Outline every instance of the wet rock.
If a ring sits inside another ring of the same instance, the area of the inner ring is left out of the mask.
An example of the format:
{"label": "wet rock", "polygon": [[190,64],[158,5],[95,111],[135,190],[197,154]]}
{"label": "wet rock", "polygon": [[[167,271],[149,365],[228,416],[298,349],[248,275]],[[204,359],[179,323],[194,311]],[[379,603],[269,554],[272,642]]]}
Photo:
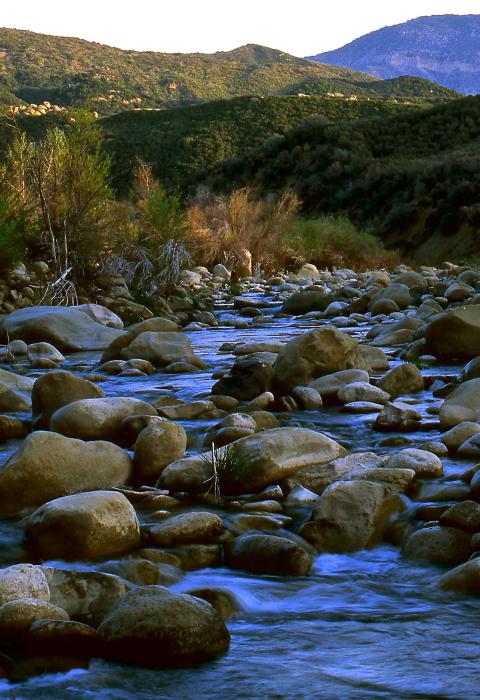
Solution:
{"label": "wet rock", "polygon": [[456,452],[461,445],[470,438],[480,432],[480,423],[466,421],[460,423],[449,430],[441,436],[441,439],[449,451]]}
{"label": "wet rock", "polygon": [[258,411],[263,411],[267,409],[270,405],[274,403],[275,399],[271,392],[263,392],[263,393],[251,400],[248,405],[248,408]]}
{"label": "wet rock", "polygon": [[384,462],[382,458],[372,452],[362,452],[343,456],[324,464],[314,464],[299,471],[287,481],[288,486],[292,488],[297,485],[299,485],[319,495],[332,483],[339,480],[343,475],[355,469],[362,468],[381,468]]}
{"label": "wet rock", "polygon": [[382,411],[383,406],[380,404],[367,401],[355,401],[343,405],[341,409],[342,412],[345,413],[368,414],[375,413]]}
{"label": "wet rock", "polygon": [[205,568],[215,567],[220,565],[222,558],[222,547],[218,544],[199,544],[197,543],[178,546],[172,551],[180,560],[183,571],[192,571]]}
{"label": "wet rock", "polygon": [[50,429],[67,437],[75,438],[83,440],[106,440],[123,444],[122,435],[123,422],[127,417],[147,415],[156,416],[158,411],[149,404],[143,401],[127,397],[110,397],[106,398],[83,399],[72,402],[54,412],[50,421]]}
{"label": "wet rock", "polygon": [[38,378],[33,385],[32,396],[32,413],[33,425],[35,429],[45,429],[49,427],[51,415],[58,409],[77,400],[103,397],[104,393],[102,389],[88,380],[78,377],[70,372],[62,370],[55,370]]}
{"label": "wet rock", "polygon": [[254,355],[243,357],[234,363],[229,373],[223,376],[212,388],[212,394],[217,394],[230,396],[240,401],[248,401],[254,399],[261,394],[269,390],[273,373],[272,364]]}
{"label": "wet rock", "polygon": [[325,311],[325,310],[333,300],[332,296],[321,291],[311,290],[307,290],[303,291],[300,291],[294,294],[285,301],[282,307],[282,312],[287,314],[298,315],[302,315],[314,311]]}
{"label": "wet rock", "polygon": [[185,513],[170,517],[156,525],[149,528],[149,539],[153,545],[161,547],[166,547],[184,544],[208,542],[220,534],[223,529],[223,520],[218,516],[208,512],[196,512]]}
{"label": "wet rock", "polygon": [[175,334],[179,329],[176,323],[168,319],[159,317],[156,317],[145,320],[130,327],[129,330],[118,337],[110,344],[103,354],[101,359],[101,363],[105,363],[109,361],[122,358],[122,350],[126,348],[140,335],[145,332],[163,332]]}
{"label": "wet rock", "polygon": [[34,599],[46,602],[50,601],[50,592],[48,583],[44,573],[42,567],[25,563],[11,566],[0,570],[0,605],[2,606],[8,602],[26,598],[30,599]]}
{"label": "wet rock", "polygon": [[375,430],[386,432],[391,431],[409,431],[418,429],[422,420],[420,412],[410,405],[395,400],[395,402],[386,404],[377,417],[374,426]]}
{"label": "wet rock", "polygon": [[269,574],[285,576],[307,576],[313,563],[312,558],[305,549],[289,539],[272,535],[256,534],[246,534],[237,538],[225,547],[225,558],[227,566],[237,569],[244,569],[254,573]]}
{"label": "wet rock", "polygon": [[24,438],[27,434],[27,427],[21,420],[7,416],[0,415],[0,443],[2,443],[12,439],[17,439]]}
{"label": "wet rock", "polygon": [[364,370],[351,369],[353,370],[342,370],[316,379],[309,384],[310,388],[314,388],[321,396],[325,400],[330,401],[337,398],[338,393],[345,385],[355,382],[369,382],[369,374]]}
{"label": "wet rock", "polygon": [[372,296],[369,306],[370,311],[380,301],[393,301],[399,309],[404,309],[411,305],[413,300],[409,288],[405,284],[399,283],[394,283],[382,289]]}
{"label": "wet rock", "polygon": [[[276,428],[243,438],[234,443],[235,448],[234,463],[220,477],[220,484],[225,493],[246,493],[260,490],[265,486],[291,476],[309,465],[320,465],[344,454],[345,450],[340,445],[321,433],[299,428]],[[208,461],[208,452],[207,461],[201,456],[180,460],[168,466],[163,472],[160,478],[160,485],[171,490],[201,491],[206,489],[205,484],[211,484],[212,468]]]}
{"label": "wet rock", "polygon": [[455,527],[472,533],[480,531],[480,505],[473,501],[468,500],[450,507],[439,517],[440,525]]}
{"label": "wet rock", "polygon": [[373,347],[366,345],[359,345],[358,352],[362,364],[371,372],[381,372],[389,369],[389,360],[385,352],[381,348]]}
{"label": "wet rock", "polygon": [[76,352],[86,350],[102,350],[106,348],[117,338],[122,335],[123,331],[107,327],[95,321],[76,307],[50,306],[36,306],[17,310],[0,320],[0,337],[15,339],[19,339],[28,343],[45,342],[51,343],[62,352]]}
{"label": "wet rock", "polygon": [[50,590],[50,602],[66,610],[71,618],[96,627],[107,613],[119,599],[123,597],[130,587],[125,582],[115,575],[93,571],[83,571],[60,569],[49,567],[37,567],[42,569]]}
{"label": "wet rock", "polygon": [[445,590],[454,591],[460,593],[480,596],[480,558],[476,558],[465,563],[461,564],[452,570],[444,574],[440,579],[439,584]]}
{"label": "wet rock", "polygon": [[161,667],[183,665],[204,661],[226,651],[230,641],[230,635],[216,610],[208,603],[193,596],[177,594],[159,586],[149,586],[128,592],[114,607],[100,625],[98,631],[105,644],[105,656],[114,660],[154,667]]}
{"label": "wet rock", "polygon": [[389,401],[390,397],[388,393],[377,387],[372,385],[367,382],[353,382],[346,385],[339,390],[338,395],[338,400],[344,403],[350,403],[358,401],[365,401],[380,404],[384,404]]}
{"label": "wet rock", "polygon": [[51,363],[55,365],[59,364],[65,361],[65,357],[52,345],[50,343],[42,342],[29,344],[27,351],[27,357],[32,367],[36,367],[49,366],[44,363]]}
{"label": "wet rock", "polygon": [[323,407],[323,403],[322,398],[319,392],[315,389],[311,387],[298,386],[293,389],[293,396],[300,408],[307,410],[317,410]]}
{"label": "wet rock", "polygon": [[396,397],[402,394],[406,394],[415,393],[423,390],[425,385],[424,379],[421,373],[415,365],[411,364],[402,364],[392,369],[383,377],[378,381],[378,386],[392,396]]}
{"label": "wet rock", "polygon": [[212,272],[214,277],[216,277],[220,278],[226,282],[230,280],[231,276],[231,272],[223,265],[219,263],[214,266]]}
{"label": "wet rock", "polygon": [[146,360],[156,367],[164,367],[173,363],[184,362],[199,368],[203,368],[207,365],[195,355],[189,338],[181,333],[159,332],[147,331],[140,334],[127,346],[120,351],[120,359],[141,359]]}
{"label": "wet rock", "polygon": [[387,460],[386,466],[392,469],[396,468],[411,469],[416,473],[417,477],[424,478],[443,476],[443,466],[441,460],[435,455],[430,452],[414,448],[408,448],[395,454]]}
{"label": "wet rock", "polygon": [[440,412],[440,424],[441,430],[446,431],[463,422],[478,422],[480,419],[480,379],[472,379],[460,385],[450,393],[445,400]]}
{"label": "wet rock", "polygon": [[[113,574],[136,585],[150,585],[159,583],[159,571],[156,565],[149,560],[138,558],[133,558],[114,561],[108,561],[101,564],[102,572]],[[179,577],[170,582],[175,583]]]}
{"label": "wet rock", "polygon": [[451,303],[464,301],[470,298],[476,291],[470,286],[465,284],[457,283],[453,283],[446,289],[444,295],[447,300]]}
{"label": "wet rock", "polygon": [[199,588],[188,591],[187,594],[204,600],[214,607],[222,620],[226,620],[234,616],[238,611],[240,607],[238,602],[232,593],[227,590],[219,588]]}
{"label": "wet rock", "polygon": [[0,637],[2,640],[15,641],[20,641],[26,634],[33,622],[40,620],[69,620],[68,615],[66,611],[44,600],[40,600],[31,598],[22,598],[8,602],[0,606]]}
{"label": "wet rock", "polygon": [[109,309],[98,304],[90,303],[79,305],[76,309],[86,314],[95,321],[110,328],[114,328],[119,330],[123,330],[123,320]]}
{"label": "wet rock", "polygon": [[478,433],[469,438],[464,442],[461,445],[458,449],[458,455],[464,457],[471,457],[476,458],[480,457],[480,434]]}
{"label": "wet rock", "polygon": [[32,379],[1,369],[0,370],[0,411],[16,412],[29,410],[31,406],[31,395],[34,382]]}
{"label": "wet rock", "polygon": [[464,359],[471,359],[480,355],[480,305],[471,305],[454,309],[432,321],[426,330],[427,351],[440,358],[451,359],[455,358]]}
{"label": "wet rock", "polygon": [[318,377],[335,372],[356,367],[360,364],[356,341],[346,334],[333,327],[324,327],[319,329],[305,333],[288,342],[280,353],[273,367],[272,390],[275,395],[280,396],[289,394],[297,386],[312,386],[311,382]]}
{"label": "wet rock", "polygon": [[471,534],[456,528],[435,526],[418,530],[408,537],[402,549],[402,553],[406,558],[453,566],[468,560],[471,551],[470,544]]}
{"label": "wet rock", "polygon": [[131,461],[129,455],[123,450],[109,442],[95,442],[87,443],[49,432],[37,431],[26,438],[17,452],[9,459],[0,473],[0,512],[3,514],[16,512],[27,506],[35,506],[59,497],[78,492],[120,486],[126,483],[131,473]]}
{"label": "wet rock", "polygon": [[400,497],[392,494],[389,488],[381,483],[360,480],[333,483],[323,493],[317,502],[314,510],[313,519],[301,528],[300,533],[321,552],[349,552],[373,546],[380,541],[390,516],[403,510],[404,506]]}
{"label": "wet rock", "polygon": [[385,485],[394,493],[402,493],[408,491],[415,479],[416,475],[414,471],[410,469],[392,468],[385,467],[381,468],[360,468],[350,471],[341,478],[342,481],[362,480],[379,482]]}
{"label": "wet rock", "polygon": [[142,430],[136,440],[134,447],[134,477],[137,482],[147,483],[156,480],[164,468],[169,464],[184,456],[187,444],[187,436],[183,427],[179,424],[158,418]]}
{"label": "wet rock", "polygon": [[53,500],[37,509],[28,520],[27,533],[33,548],[40,557],[46,559],[61,558],[67,560],[77,560],[81,559],[94,560],[128,552],[140,547],[140,528],[135,512],[129,501],[122,494],[108,491],[93,491],[87,493],[77,494]]}
{"label": "wet rock", "polygon": [[28,654],[38,653],[88,659],[101,655],[102,642],[94,627],[75,621],[67,620],[43,619],[33,623],[23,641],[24,647]]}
{"label": "wet rock", "polygon": [[170,420],[181,420],[202,419],[211,416],[216,410],[215,405],[209,401],[205,400],[195,402],[178,404],[160,407],[158,409],[158,413],[162,416]]}

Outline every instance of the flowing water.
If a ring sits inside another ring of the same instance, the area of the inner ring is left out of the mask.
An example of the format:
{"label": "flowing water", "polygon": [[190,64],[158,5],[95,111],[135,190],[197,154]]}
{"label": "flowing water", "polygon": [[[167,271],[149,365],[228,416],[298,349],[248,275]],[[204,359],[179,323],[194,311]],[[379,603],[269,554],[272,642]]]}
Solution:
{"label": "flowing water", "polygon": [[[442,569],[402,560],[397,548],[386,545],[371,550],[345,555],[319,555],[310,576],[303,578],[261,577],[220,568],[190,572],[172,588],[183,592],[199,586],[219,587],[233,592],[242,610],[227,623],[233,639],[228,653],[215,661],[193,669],[153,670],[94,660],[89,668],[39,676],[12,685],[0,680],[0,698],[69,700],[88,698],[103,700],[246,698],[321,698],[325,700],[391,698],[472,700],[479,697],[477,674],[480,606],[477,600],[440,591],[437,584]],[[316,321],[276,319],[271,323],[244,331],[219,327],[189,334],[196,352],[210,363],[210,370],[192,375],[155,375],[144,378],[110,377],[103,385],[107,395],[127,395],[150,399],[167,392],[187,401],[204,397],[212,386],[211,370],[231,366],[233,356],[217,351],[224,342],[251,340],[286,340],[317,325]],[[350,449],[380,451],[396,448],[378,447],[382,436],[371,429],[372,416],[345,414],[333,409],[292,414],[292,423],[320,430],[340,441]],[[15,522],[0,522],[0,566],[23,560],[22,530]],[[202,431],[211,424],[204,421],[184,421],[183,425],[193,436],[188,445],[192,453],[200,450]],[[455,482],[470,463],[449,458],[445,460],[445,482]],[[98,354],[70,356],[66,367],[83,365],[82,374],[87,375],[98,363]],[[438,430],[431,421],[426,430],[408,436],[418,443],[438,438]],[[454,374],[459,368],[435,366],[424,373],[440,377]],[[16,448],[16,443],[8,443],[0,454],[3,463]],[[426,391],[419,408],[424,412],[434,402]],[[360,336],[368,327],[360,326],[349,330]]]}

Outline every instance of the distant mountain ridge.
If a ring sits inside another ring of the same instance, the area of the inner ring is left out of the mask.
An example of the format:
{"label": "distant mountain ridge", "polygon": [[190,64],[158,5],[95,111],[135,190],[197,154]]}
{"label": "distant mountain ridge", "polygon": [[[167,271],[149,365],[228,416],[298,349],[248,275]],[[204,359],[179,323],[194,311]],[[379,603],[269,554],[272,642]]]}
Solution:
{"label": "distant mountain ridge", "polygon": [[332,65],[337,65],[368,73],[381,78],[392,78],[404,75],[416,76],[436,82],[464,94],[476,94],[480,92],[480,15],[441,15],[422,17],[400,24],[386,27],[363,36],[336,50],[318,54],[309,59]]}
{"label": "distant mountain ridge", "polygon": [[231,51],[211,54],[173,54],[122,50],[75,38],[51,36],[16,29],[0,29],[0,104],[33,103],[38,105],[45,101],[62,106],[84,107],[103,114],[110,114],[127,109],[173,107],[249,95],[269,96],[299,94],[320,95],[340,93],[345,96],[440,99],[456,96],[440,86],[408,80],[389,83],[351,69],[317,63],[266,47],[250,44]]}

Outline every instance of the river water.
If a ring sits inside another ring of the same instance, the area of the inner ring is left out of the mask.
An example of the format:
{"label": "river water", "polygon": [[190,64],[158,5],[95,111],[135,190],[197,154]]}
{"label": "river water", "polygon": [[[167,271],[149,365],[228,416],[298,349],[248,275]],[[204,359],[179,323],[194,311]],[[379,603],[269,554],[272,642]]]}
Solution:
{"label": "river water", "polygon": [[[372,550],[345,555],[322,554],[317,557],[311,575],[304,578],[260,577],[223,568],[205,569],[188,573],[172,588],[181,592],[202,586],[223,588],[235,594],[241,611],[227,623],[232,636],[230,652],[215,661],[193,669],[153,670],[94,660],[88,668],[34,677],[14,685],[0,680],[0,698],[69,700],[88,698],[99,700],[181,699],[320,698],[327,700],[388,698],[472,700],[478,698],[478,651],[480,608],[478,600],[440,591],[438,584],[441,568],[404,561],[395,546],[383,545]],[[211,370],[231,366],[233,356],[217,351],[224,342],[251,340],[286,340],[319,324],[314,320],[279,319],[244,331],[221,327],[190,333],[195,352],[209,362],[209,370],[190,375],[168,375],[159,373],[147,378],[109,377],[103,386],[107,395],[128,395],[149,400],[166,392],[187,400],[203,398],[212,386]],[[290,422],[327,433],[352,450],[388,451],[378,444],[384,436],[371,430],[372,416],[343,414],[336,408],[293,414]],[[0,564],[4,566],[23,560],[22,531],[14,522],[0,523]],[[73,367],[85,376],[98,364],[98,354],[70,356],[64,368]],[[183,425],[193,436],[188,443],[191,454],[201,449],[201,434],[210,423],[202,421],[184,421]],[[444,482],[451,483],[468,467],[470,462],[446,458]],[[418,444],[438,437],[438,431],[432,423],[427,430],[407,435]],[[434,366],[424,373],[440,377],[454,374],[459,368]],[[0,459],[3,463],[17,446],[14,442],[1,447]],[[420,396],[422,413],[435,402],[427,391]],[[357,336],[364,335],[366,324],[348,330]]]}

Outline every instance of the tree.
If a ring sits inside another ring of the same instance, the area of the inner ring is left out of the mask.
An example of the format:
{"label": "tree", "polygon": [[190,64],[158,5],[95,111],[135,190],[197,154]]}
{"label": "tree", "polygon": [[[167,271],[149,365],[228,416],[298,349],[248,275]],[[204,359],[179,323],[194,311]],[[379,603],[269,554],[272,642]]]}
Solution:
{"label": "tree", "polygon": [[108,224],[105,217],[107,202],[112,198],[108,182],[110,171],[110,159],[103,152],[100,132],[91,117],[86,114],[79,113],[65,131],[56,128],[49,130],[41,140],[32,143],[17,127],[15,138],[7,153],[6,160],[0,172],[0,189],[9,199],[14,197],[19,214],[37,230],[42,245],[47,246],[54,269],[59,276],[71,268],[75,277],[85,276],[106,244],[105,235]]}

